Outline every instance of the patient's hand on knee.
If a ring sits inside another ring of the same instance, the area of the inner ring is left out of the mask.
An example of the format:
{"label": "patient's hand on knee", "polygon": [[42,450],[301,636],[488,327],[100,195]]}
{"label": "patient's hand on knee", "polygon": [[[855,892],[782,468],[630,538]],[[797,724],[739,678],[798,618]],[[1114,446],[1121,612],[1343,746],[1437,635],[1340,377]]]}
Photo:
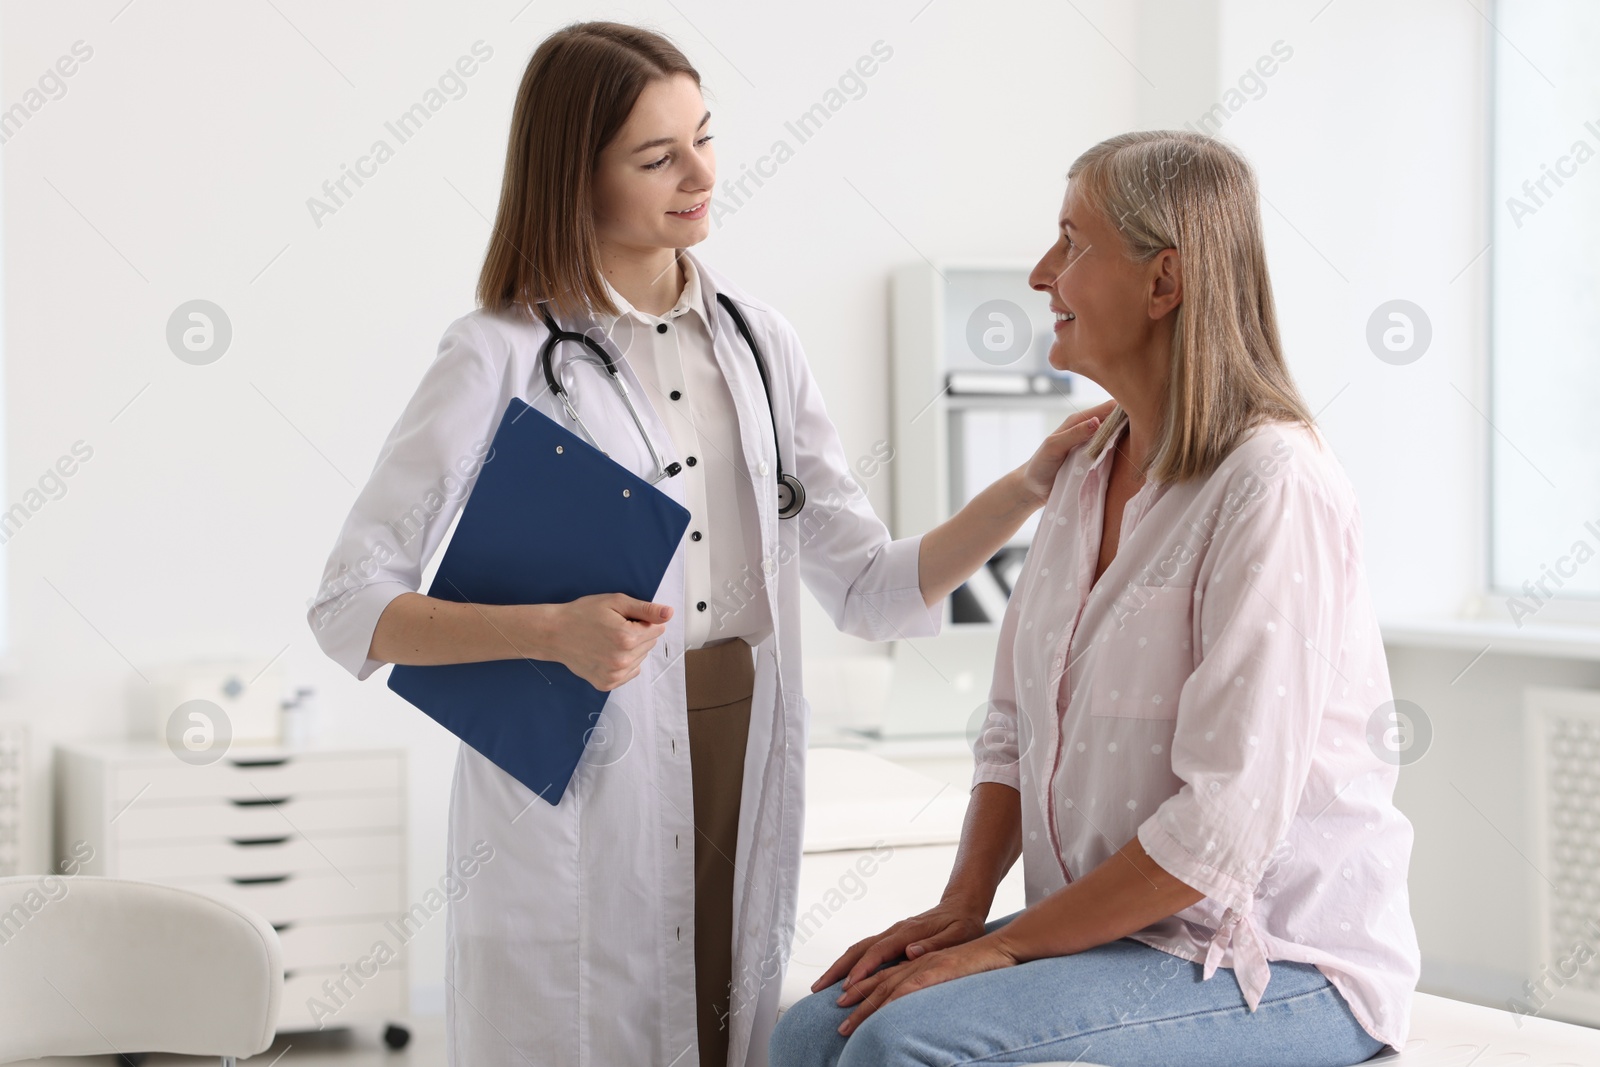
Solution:
{"label": "patient's hand on knee", "polygon": [[927,952],[964,943],[984,934],[986,914],[982,911],[953,901],[942,901],[935,907],[896,923],[883,932],[860,940],[845,951],[811,987],[813,993],[822,990],[844,977],[843,990],[884,967],[919,957]]}

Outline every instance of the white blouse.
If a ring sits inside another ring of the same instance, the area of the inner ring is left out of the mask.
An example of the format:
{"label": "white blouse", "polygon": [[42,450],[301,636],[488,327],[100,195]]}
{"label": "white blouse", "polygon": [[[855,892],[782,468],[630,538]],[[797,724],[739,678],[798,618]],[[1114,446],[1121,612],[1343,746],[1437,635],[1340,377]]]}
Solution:
{"label": "white blouse", "polygon": [[[734,400],[714,357],[699,278],[691,257],[680,255],[686,281],[676,305],[661,317],[637,310],[607,281],[607,290],[620,313],[618,317],[595,316],[644,385],[649,400],[668,427],[675,457],[663,452],[663,462],[679,461],[691,519],[685,538],[685,648],[691,650],[740,637],[755,645],[773,631],[762,586],[759,520],[748,471],[744,470]],[[734,343],[744,350],[742,337]]]}
{"label": "white blouse", "polygon": [[1382,642],[1362,563],[1359,508],[1337,460],[1309,430],[1283,423],[1258,427],[1210,476],[1173,484],[1146,483],[1124,507],[1118,551],[1098,582],[1093,577],[1103,527],[1111,448],[1091,461],[1080,446],[1062,465],[1002,623],[986,729],[975,739],[975,782],[1000,782],[1021,791],[1025,895],[1030,906],[1096,867],[1134,837],[1163,869],[1207,896],[1198,903],[1131,935],[1135,940],[1204,965],[1204,977],[1230,966],[1252,1010],[1268,985],[1270,960],[1312,963],[1331,981],[1370,1036],[1403,1048],[1421,962],[1405,885],[1413,828],[1391,800],[1398,770],[1379,742],[1392,696]]}

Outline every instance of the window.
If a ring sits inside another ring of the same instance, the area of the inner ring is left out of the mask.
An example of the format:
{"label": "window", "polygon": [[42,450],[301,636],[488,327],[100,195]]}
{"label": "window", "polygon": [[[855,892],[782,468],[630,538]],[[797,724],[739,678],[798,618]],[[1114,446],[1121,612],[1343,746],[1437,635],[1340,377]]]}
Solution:
{"label": "window", "polygon": [[1600,62],[1600,5],[1590,0],[1502,0],[1493,12],[1492,171],[1494,206],[1491,227],[1491,463],[1492,497],[1490,583],[1505,597],[1514,622],[1523,623],[1554,601],[1588,600],[1599,614],[1600,568]]}

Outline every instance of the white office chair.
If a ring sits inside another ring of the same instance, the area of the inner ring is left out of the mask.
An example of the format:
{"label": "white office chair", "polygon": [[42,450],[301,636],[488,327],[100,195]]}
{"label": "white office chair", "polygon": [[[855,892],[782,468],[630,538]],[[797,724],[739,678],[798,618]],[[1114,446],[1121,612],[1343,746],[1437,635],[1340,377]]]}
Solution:
{"label": "white office chair", "polygon": [[268,1048],[273,1040],[283,985],[282,955],[276,931],[258,915],[198,893],[149,883],[81,875],[70,877],[38,875],[0,878],[0,1063],[49,1056],[160,1052],[220,1057],[225,1067]]}

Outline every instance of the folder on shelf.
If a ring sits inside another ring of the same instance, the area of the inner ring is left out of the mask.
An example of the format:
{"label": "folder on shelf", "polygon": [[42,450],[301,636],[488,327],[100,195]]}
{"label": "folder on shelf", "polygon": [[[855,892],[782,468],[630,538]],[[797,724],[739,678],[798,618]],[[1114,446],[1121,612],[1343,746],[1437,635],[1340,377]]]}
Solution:
{"label": "folder on shelf", "polygon": [[[485,604],[563,603],[591,594],[620,592],[644,601],[653,600],[690,519],[687,509],[521,399],[511,399],[427,595],[452,601]],[[431,666],[395,665],[387,685],[546,801],[557,805],[575,772],[608,697],[559,663],[526,658]]]}

